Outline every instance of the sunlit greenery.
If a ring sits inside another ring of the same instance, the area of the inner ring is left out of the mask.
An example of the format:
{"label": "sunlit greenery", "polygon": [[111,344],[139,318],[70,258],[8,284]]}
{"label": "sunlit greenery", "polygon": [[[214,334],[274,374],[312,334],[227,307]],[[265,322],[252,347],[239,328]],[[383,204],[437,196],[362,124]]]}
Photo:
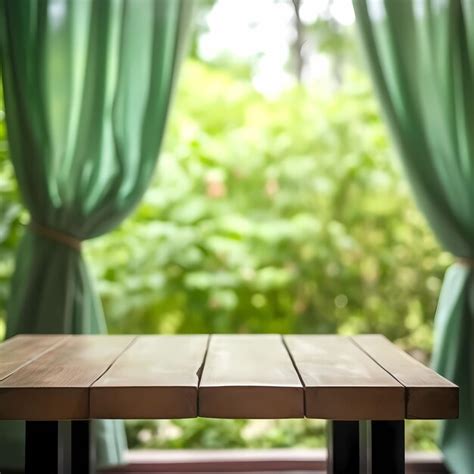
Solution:
{"label": "sunlit greenery", "polygon": [[246,83],[192,61],[185,66],[168,132],[168,137],[154,182],[134,215],[115,231],[87,245],[87,256],[96,275],[112,332],[338,332],[343,333],[380,332],[407,347],[430,351],[432,318],[443,271],[450,258],[441,252],[414,204],[401,177],[367,81],[355,75],[350,86],[333,95],[317,87],[296,89],[271,102],[259,95]]}
{"label": "sunlit greenery", "polygon": [[[158,422],[148,420],[127,422],[127,432],[130,448],[165,449],[221,449],[250,448],[257,449],[280,448],[324,448],[326,444],[326,423],[321,420],[242,420],[192,419],[190,420],[165,420]],[[406,424],[406,442],[408,450],[435,450],[436,446],[434,442],[435,424],[429,421],[418,421],[408,420]]]}

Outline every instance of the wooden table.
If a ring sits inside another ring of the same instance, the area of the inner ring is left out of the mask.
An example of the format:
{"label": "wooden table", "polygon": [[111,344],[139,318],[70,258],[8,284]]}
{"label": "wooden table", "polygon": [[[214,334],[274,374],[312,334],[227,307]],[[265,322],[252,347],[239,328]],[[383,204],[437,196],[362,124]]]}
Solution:
{"label": "wooden table", "polygon": [[69,471],[82,474],[92,471],[89,426],[90,419],[162,419],[204,417],[221,418],[314,418],[330,420],[328,471],[336,473],[404,473],[404,419],[445,419],[458,417],[458,387],[415,360],[380,335],[363,335],[352,337],[328,335],[261,335],[119,336],[19,335],[0,345],[0,420],[26,420],[26,472],[52,473]]}

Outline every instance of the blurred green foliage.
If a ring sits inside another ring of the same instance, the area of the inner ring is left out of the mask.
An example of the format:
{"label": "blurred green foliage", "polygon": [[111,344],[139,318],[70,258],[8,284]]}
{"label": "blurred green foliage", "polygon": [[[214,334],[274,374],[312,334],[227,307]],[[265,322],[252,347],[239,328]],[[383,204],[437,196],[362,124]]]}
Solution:
{"label": "blurred green foliage", "polygon": [[5,113],[3,105],[3,93],[0,80],[0,339],[3,339],[5,331],[6,305],[9,289],[9,282],[14,266],[15,249],[18,243],[22,231],[21,222],[25,222],[26,214],[21,205],[19,199],[17,186],[14,177],[13,167],[8,158],[8,150],[6,130]]}
{"label": "blurred green foliage", "polygon": [[193,61],[186,63],[168,130],[166,145],[154,181],[134,215],[113,232],[88,244],[87,255],[98,281],[111,332],[321,332],[334,333],[380,332],[410,348],[430,351],[432,320],[442,275],[451,258],[442,252],[412,202],[398,168],[368,82],[357,75],[335,94],[317,87],[295,88],[274,101],[257,94],[248,83]]}
{"label": "blurred green foliage", "polygon": [[[248,82],[214,67],[190,60],[185,64],[169,124],[166,142],[153,183],[135,213],[114,231],[86,245],[86,257],[96,278],[111,333],[221,333],[225,332],[344,333],[380,332],[427,360],[432,342],[432,320],[442,276],[452,258],[441,251],[412,201],[398,167],[367,78],[355,73],[335,91],[323,86],[295,87],[272,101],[258,94]],[[324,427],[319,421],[281,421],[268,425],[244,421],[193,420],[189,421],[129,423],[128,427],[130,445],[171,447],[318,446],[324,442]],[[7,154],[4,117],[0,111],[0,316],[4,320],[9,278],[13,268],[14,251],[27,216],[21,207]],[[433,424],[410,424],[408,439],[410,448],[433,448]]]}
{"label": "blurred green foliage", "polygon": [[[190,420],[164,420],[157,422],[150,420],[128,421],[126,425],[130,449],[144,448],[149,449],[224,449],[247,448],[259,449],[278,448],[305,448],[310,449],[326,447],[326,423],[322,420],[233,420],[211,419],[192,419]],[[434,439],[436,428],[434,421],[407,420],[405,429],[407,450],[432,451],[437,449]]]}
{"label": "blurred green foliage", "polygon": [[199,420],[170,420],[157,422],[149,421],[136,421],[127,423],[127,433],[131,448],[140,448],[189,449],[205,447],[211,449],[234,448],[253,448],[258,449],[294,447],[303,448],[312,448],[325,447],[325,422],[321,420],[233,420],[201,419]]}

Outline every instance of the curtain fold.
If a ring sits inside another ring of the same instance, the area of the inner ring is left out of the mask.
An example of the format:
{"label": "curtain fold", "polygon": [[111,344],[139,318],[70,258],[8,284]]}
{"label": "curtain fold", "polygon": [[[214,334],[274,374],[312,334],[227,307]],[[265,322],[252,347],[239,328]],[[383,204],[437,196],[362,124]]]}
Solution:
{"label": "curtain fold", "polygon": [[458,260],[446,273],[435,318],[435,334],[433,360],[434,368],[460,386],[460,418],[442,422],[440,443],[448,465],[456,474],[472,474],[474,470],[474,208],[474,3],[470,0],[353,0],[360,35],[377,92],[417,202],[439,240]]}
{"label": "curtain fold", "polygon": [[[0,53],[10,152],[23,200],[30,214],[32,223],[27,229],[19,247],[8,310],[7,337],[20,333],[104,333],[106,327],[101,305],[80,251],[66,239],[83,241],[104,234],[119,224],[139,202],[152,176],[163,137],[168,109],[190,14],[191,0],[0,0]],[[99,465],[120,463],[120,451],[126,444],[121,422],[102,421],[96,424]],[[17,422],[1,426],[7,442],[0,445],[0,464],[6,468],[21,468],[23,426]],[[45,228],[51,232],[38,232],[37,228]],[[52,238],[51,233],[57,233],[61,238]]]}

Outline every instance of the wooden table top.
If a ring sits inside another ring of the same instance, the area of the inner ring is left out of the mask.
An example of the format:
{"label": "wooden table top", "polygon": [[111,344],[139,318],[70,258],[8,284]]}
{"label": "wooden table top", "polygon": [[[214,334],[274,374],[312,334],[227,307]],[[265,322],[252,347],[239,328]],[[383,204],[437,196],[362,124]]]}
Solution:
{"label": "wooden table top", "polygon": [[174,336],[34,335],[20,335],[0,344],[0,420],[144,419],[208,417],[219,418],[314,418],[336,420],[446,419],[458,417],[458,387],[406,354],[381,335],[361,335],[352,337],[329,335],[178,335]]}

